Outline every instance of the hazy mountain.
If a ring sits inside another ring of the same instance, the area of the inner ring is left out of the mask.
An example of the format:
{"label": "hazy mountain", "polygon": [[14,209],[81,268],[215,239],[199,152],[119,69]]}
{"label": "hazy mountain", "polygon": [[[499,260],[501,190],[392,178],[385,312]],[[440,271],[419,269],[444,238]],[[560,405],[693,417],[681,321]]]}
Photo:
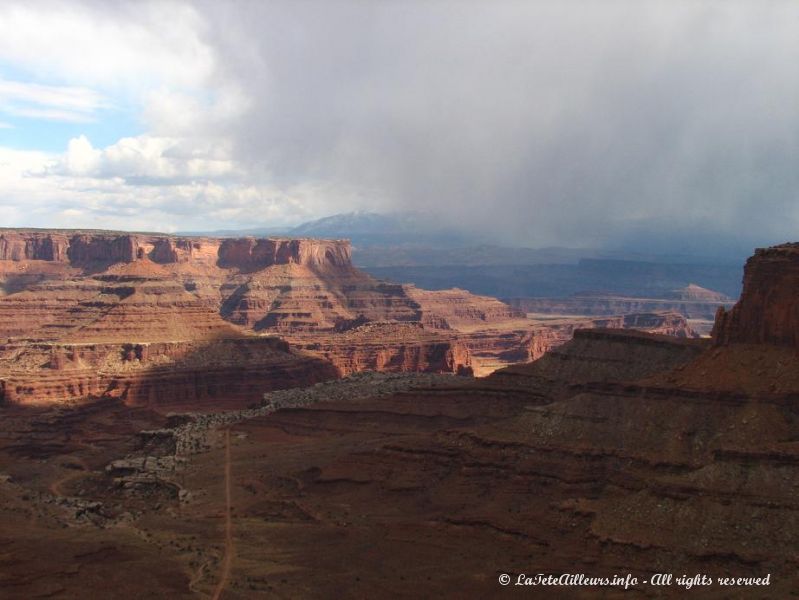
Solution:
{"label": "hazy mountain", "polygon": [[288,228],[254,228],[249,230],[200,232],[205,235],[226,236],[259,235],[336,239],[350,239],[353,244],[353,260],[355,264],[378,277],[434,289],[458,287],[477,293],[501,297],[546,296],[559,297],[590,291],[659,297],[674,289],[695,282],[735,297],[740,291],[742,261],[726,257],[679,254],[659,254],[644,247],[640,250],[548,247],[542,248],[513,247],[438,223],[429,214],[418,212],[379,213],[359,211],[332,215]]}
{"label": "hazy mountain", "polygon": [[354,246],[413,245],[425,244],[440,247],[475,244],[474,235],[445,226],[439,226],[429,214],[409,211],[403,212],[379,213],[364,211],[349,212],[337,214],[306,222],[294,227],[261,227],[238,230],[224,230],[179,232],[185,235],[240,236],[257,235],[264,235],[334,239],[350,239]]}
{"label": "hazy mountain", "polygon": [[475,235],[447,226],[442,226],[428,213],[407,211],[403,212],[379,213],[364,211],[357,211],[329,216],[302,224],[290,230],[291,235],[301,237],[334,238],[343,238],[350,239],[355,247],[395,245],[431,245],[436,247],[475,244]]}

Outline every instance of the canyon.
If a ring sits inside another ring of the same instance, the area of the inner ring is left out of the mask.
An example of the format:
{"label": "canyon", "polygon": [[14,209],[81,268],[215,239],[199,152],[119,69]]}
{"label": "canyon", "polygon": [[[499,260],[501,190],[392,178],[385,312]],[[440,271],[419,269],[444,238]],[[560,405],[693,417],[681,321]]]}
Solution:
{"label": "canyon", "polygon": [[[584,572],[588,577],[636,576],[634,588],[570,587],[564,597],[683,597],[685,590],[676,585],[661,587],[646,583],[657,573],[718,578],[769,578],[769,587],[726,587],[714,583],[700,591],[703,598],[787,598],[797,594],[799,498],[799,387],[796,337],[798,245],[759,250],[746,266],[742,297],[732,310],[720,309],[713,339],[691,339],[614,329],[576,330],[573,339],[534,362],[508,367],[470,384],[419,387],[388,398],[352,397],[286,410],[244,422],[233,429],[246,436],[232,449],[235,468],[245,480],[257,472],[248,466],[263,444],[278,443],[293,457],[272,456],[259,462],[273,477],[261,480],[275,526],[255,526],[270,541],[268,555],[292,556],[281,564],[284,581],[268,580],[279,594],[295,590],[304,597],[323,597],[322,584],[346,597],[380,594],[400,596],[420,587],[432,595],[467,597],[509,597],[520,590],[501,587],[497,578]],[[248,532],[263,510],[263,494],[249,502],[242,492],[238,521]],[[248,559],[258,554],[243,535],[238,548]],[[534,597],[558,597],[560,589],[529,589]],[[329,544],[348,557],[346,564],[322,549]],[[239,577],[256,576],[246,559],[239,566]],[[294,477],[298,486],[277,487],[278,480]],[[379,576],[402,572],[405,581]]]}
{"label": "canyon", "polygon": [[718,307],[729,309],[735,302],[723,293],[712,291],[693,283],[655,298],[591,293],[582,293],[564,298],[512,298],[505,300],[509,305],[533,317],[549,314],[592,316],[655,312],[670,312],[679,314],[686,318],[693,329],[702,334],[710,334]]}
{"label": "canyon", "polygon": [[484,375],[504,365],[536,359],[549,349],[568,340],[577,327],[634,327],[682,336],[695,335],[684,319],[672,313],[534,320],[496,299],[456,289],[431,292],[408,285],[379,281],[352,266],[350,244],[343,240],[181,237],[160,234],[54,230],[2,230],[0,238],[0,394],[5,402],[32,404],[81,401],[91,397],[121,398],[130,405],[241,406],[258,400],[262,391],[320,381],[366,370],[405,372],[418,371]]}
{"label": "canyon", "polygon": [[722,294],[694,285],[690,285],[685,288],[673,291],[670,298],[644,298],[628,296],[615,296],[584,293],[566,298],[511,298],[506,301],[510,306],[527,313],[586,315],[613,315],[638,312],[676,312],[690,319],[700,319],[712,321],[719,306],[731,308],[734,303],[732,299]]}
{"label": "canyon", "polygon": [[[4,406],[0,442],[0,572],[9,598],[90,596],[113,586],[117,597],[273,597],[512,597],[521,591],[499,579],[569,574],[590,577],[636,577],[632,587],[524,588],[533,597],[677,598],[686,595],[675,579],[705,574],[714,581],[697,592],[704,598],[785,598],[797,595],[799,504],[799,355],[797,349],[799,245],[758,250],[746,265],[742,296],[732,309],[719,309],[712,339],[595,326],[570,332],[570,340],[533,361],[501,368],[481,379],[429,373],[350,374],[304,387],[268,391],[253,408],[171,413],[113,396],[75,405],[10,403]],[[766,578],[769,586],[723,587],[716,578]],[[460,305],[448,326],[468,327],[473,312]],[[343,324],[343,334],[386,324]],[[673,573],[672,585],[655,585],[654,574]],[[390,323],[391,327],[422,327],[419,319]]]}

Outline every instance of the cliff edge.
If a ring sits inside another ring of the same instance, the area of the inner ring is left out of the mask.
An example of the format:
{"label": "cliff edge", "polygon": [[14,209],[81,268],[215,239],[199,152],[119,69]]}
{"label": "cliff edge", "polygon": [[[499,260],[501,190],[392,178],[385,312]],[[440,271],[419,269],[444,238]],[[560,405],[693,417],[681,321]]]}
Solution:
{"label": "cliff edge", "polygon": [[176,237],[163,234],[141,234],[116,232],[42,231],[7,229],[0,232],[0,261],[44,261],[69,264],[78,268],[99,264],[130,263],[147,259],[157,264],[194,263],[247,270],[253,270],[281,264],[295,264],[318,268],[352,268],[350,242],[346,240],[328,240],[243,237],[239,238]]}
{"label": "cliff edge", "polygon": [[757,249],[752,257],[748,259],[744,269],[743,288],[740,299],[731,310],[719,309],[712,335],[715,345],[722,346],[736,343],[757,344],[769,344],[799,348],[799,243],[790,243],[767,248]]}

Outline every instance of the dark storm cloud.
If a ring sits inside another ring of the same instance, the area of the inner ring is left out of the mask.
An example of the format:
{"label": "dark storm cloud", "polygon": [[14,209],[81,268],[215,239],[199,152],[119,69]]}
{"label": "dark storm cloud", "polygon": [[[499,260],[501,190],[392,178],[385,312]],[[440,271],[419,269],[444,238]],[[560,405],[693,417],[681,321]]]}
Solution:
{"label": "dark storm cloud", "polygon": [[451,222],[486,231],[510,242],[532,245],[685,245],[702,238],[732,245],[775,242],[798,237],[799,33],[799,5],[787,2],[371,2],[212,2],[198,7],[209,21],[208,40],[219,52],[218,81],[240,85],[252,102],[234,128],[236,157],[265,179],[287,186],[316,181],[342,191],[327,207],[328,214],[355,207],[385,209],[437,209]]}

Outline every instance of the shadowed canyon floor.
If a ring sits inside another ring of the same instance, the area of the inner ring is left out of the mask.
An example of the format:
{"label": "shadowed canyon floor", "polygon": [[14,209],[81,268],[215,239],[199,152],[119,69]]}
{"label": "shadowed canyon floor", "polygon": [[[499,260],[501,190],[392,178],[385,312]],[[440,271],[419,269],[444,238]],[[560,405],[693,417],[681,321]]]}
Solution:
{"label": "shadowed canyon floor", "polygon": [[[664,370],[679,372],[707,353],[709,341],[592,329],[534,364],[509,368],[481,381],[442,375],[369,375],[269,394],[262,409],[197,417],[166,417],[150,411],[105,403],[68,410],[16,409],[6,420],[1,469],[11,478],[2,485],[6,586],[14,597],[34,598],[61,590],[65,597],[103,597],[104,583],[91,575],[125,566],[147,575],[115,581],[118,598],[138,598],[165,588],[176,596],[236,598],[489,597],[522,593],[553,598],[551,589],[502,589],[496,581],[502,573],[585,573],[596,577],[630,573],[640,578],[659,572],[744,576],[772,575],[766,590],[704,589],[702,598],[774,598],[796,594],[797,539],[797,412],[785,397],[750,398],[735,390],[700,391],[636,383]],[[638,586],[634,590],[604,589],[601,597],[678,597],[685,591]],[[570,588],[564,597],[597,598],[597,588]],[[54,544],[61,550],[54,561],[40,561]]]}

